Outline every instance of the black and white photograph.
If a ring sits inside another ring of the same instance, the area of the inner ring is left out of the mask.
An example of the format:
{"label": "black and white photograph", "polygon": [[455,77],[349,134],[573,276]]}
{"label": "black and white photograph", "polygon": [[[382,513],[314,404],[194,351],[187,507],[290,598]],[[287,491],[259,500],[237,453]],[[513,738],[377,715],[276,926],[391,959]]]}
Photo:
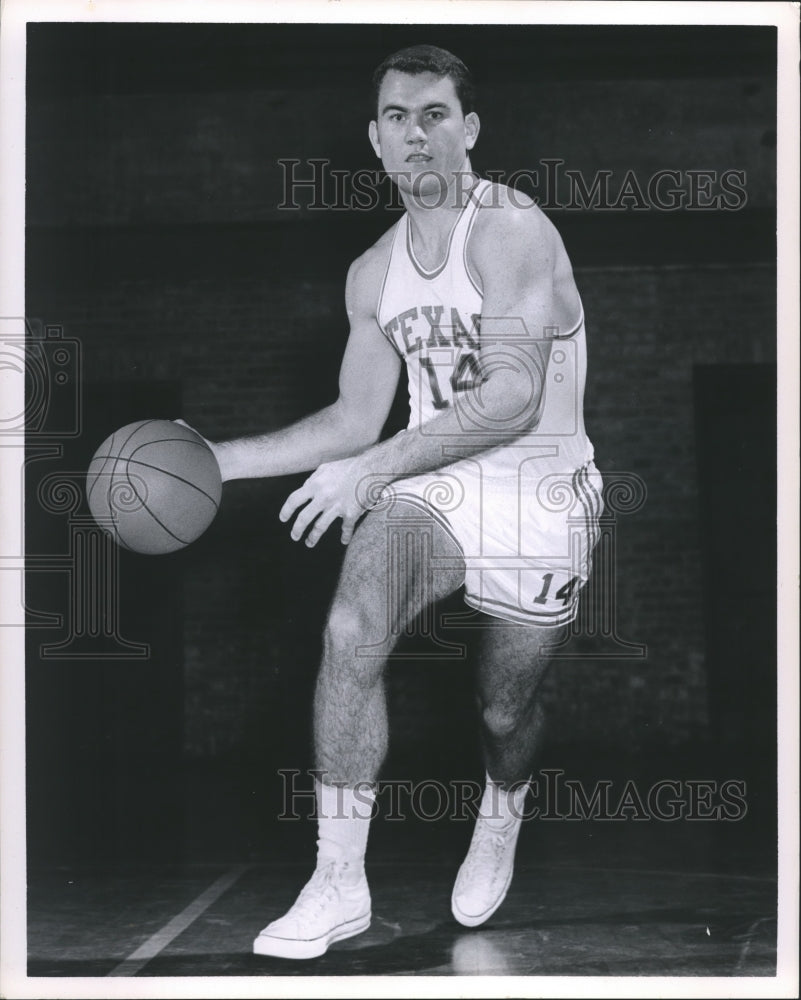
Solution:
{"label": "black and white photograph", "polygon": [[795,996],[798,988],[798,4],[782,3],[549,4],[33,3],[8,2],[0,26],[3,270],[0,298],[0,573],[2,673],[2,997],[400,996]]}

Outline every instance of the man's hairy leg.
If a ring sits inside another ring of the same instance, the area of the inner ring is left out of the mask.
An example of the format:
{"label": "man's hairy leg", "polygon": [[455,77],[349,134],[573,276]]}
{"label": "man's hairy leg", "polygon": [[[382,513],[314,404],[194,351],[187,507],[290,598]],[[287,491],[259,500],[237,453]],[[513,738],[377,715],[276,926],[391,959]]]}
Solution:
{"label": "man's hairy leg", "polygon": [[452,913],[465,926],[477,926],[488,920],[501,904],[511,884],[516,847],[522,819],[528,779],[542,741],[544,716],[540,700],[540,687],[547,668],[550,647],[560,634],[560,630],[495,622],[483,631],[478,672],[478,696],[487,780],[468,854],[458,872],[452,896]]}
{"label": "man's hairy leg", "polygon": [[255,953],[292,959],[321,956],[331,943],[364,932],[371,922],[371,901],[364,863],[375,792],[354,786],[375,782],[387,747],[387,718],[383,678],[388,656],[399,634],[425,606],[459,588],[465,574],[459,547],[429,515],[407,504],[398,503],[367,515],[350,541],[325,631],[324,652],[316,689],[314,722],[316,765],[323,773],[315,785],[318,827],[316,870],[288,912],[261,930],[253,945]]}
{"label": "man's hairy leg", "polygon": [[540,688],[549,665],[550,650],[563,634],[563,630],[497,622],[482,633],[478,671],[478,693],[484,754],[487,771],[495,782],[506,785],[527,779],[530,775],[544,736],[544,714],[540,697]]}
{"label": "man's hairy leg", "polygon": [[327,784],[342,783],[375,782],[387,749],[388,733],[385,686],[386,659],[406,626],[428,605],[454,592],[464,582],[464,566],[461,550],[443,527],[418,507],[399,501],[384,509],[371,511],[361,523],[349,544],[325,629],[322,660],[316,688],[314,711],[315,762]]}

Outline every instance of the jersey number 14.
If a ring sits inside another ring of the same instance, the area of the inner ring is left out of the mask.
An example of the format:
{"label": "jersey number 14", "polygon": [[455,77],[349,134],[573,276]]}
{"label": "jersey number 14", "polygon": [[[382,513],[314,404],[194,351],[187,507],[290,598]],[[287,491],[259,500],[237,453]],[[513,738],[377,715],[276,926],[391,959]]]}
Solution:
{"label": "jersey number 14", "polygon": [[[473,354],[463,354],[450,376],[450,383],[452,392],[466,391],[473,388],[481,382],[481,375],[478,363]],[[434,408],[438,410],[447,408],[450,402],[443,397],[439,384],[435,365],[430,357],[422,357],[419,362],[427,374]]]}

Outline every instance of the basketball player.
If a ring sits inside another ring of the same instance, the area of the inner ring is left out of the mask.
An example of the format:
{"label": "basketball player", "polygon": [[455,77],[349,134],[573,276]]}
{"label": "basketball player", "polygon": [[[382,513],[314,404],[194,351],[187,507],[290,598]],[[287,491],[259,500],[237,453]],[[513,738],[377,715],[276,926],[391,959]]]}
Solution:
{"label": "basketball player", "polygon": [[[525,797],[544,722],[538,693],[547,665],[547,650],[577,613],[578,593],[587,579],[601,505],[600,482],[581,415],[586,362],[583,310],[561,238],[539,209],[520,194],[476,177],[468,157],[480,133],[468,71],[457,57],[426,44],[391,55],[375,72],[376,117],[369,125],[369,141],[400,192],[407,213],[350,267],[345,291],[350,327],[335,403],[283,430],[213,445],[225,480],[315,471],[286,501],[280,513],[294,539],[312,547],[337,518],[347,550],[328,618],[314,704],[315,767],[325,776],[317,785],[318,848],[316,869],[289,912],[264,928],[253,943],[257,954],[301,959],[321,955],[332,942],[363,932],[370,924],[370,895],[363,865],[374,790],[389,739],[383,675],[391,639],[426,606],[464,586],[466,603],[481,615],[478,691],[487,779],[472,840],[452,893],[452,913],[465,926],[481,925],[500,907],[509,886]],[[378,444],[404,362],[408,370],[411,414],[408,429]],[[392,546],[399,530],[419,543]],[[368,646],[384,655],[358,655]]]}

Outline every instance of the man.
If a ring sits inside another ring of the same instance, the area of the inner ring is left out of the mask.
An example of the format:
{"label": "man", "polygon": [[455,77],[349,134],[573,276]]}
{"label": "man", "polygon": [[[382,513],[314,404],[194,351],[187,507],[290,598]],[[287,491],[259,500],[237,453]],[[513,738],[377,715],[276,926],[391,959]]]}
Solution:
{"label": "man", "polygon": [[[532,201],[473,175],[468,156],[480,133],[467,70],[458,58],[433,46],[416,46],[387,58],[375,73],[376,117],[369,125],[370,143],[400,192],[407,214],[353,264],[345,285],[350,332],[341,368],[337,402],[283,430],[213,445],[225,480],[317,470],[286,500],[279,517],[292,522],[291,537],[313,546],[338,517],[347,551],[327,622],[314,706],[315,766],[324,776],[317,785],[318,851],[316,870],[289,912],[266,927],[253,942],[256,954],[305,959],[322,954],[332,942],[364,931],[370,924],[370,897],[363,864],[374,788],[388,744],[384,672],[392,638],[425,607],[465,585],[465,599],[488,627],[481,630],[478,686],[487,782],[468,856],[458,873],[452,899],[454,917],[468,927],[483,923],[501,905],[509,886],[525,795],[544,720],[537,694],[547,665],[546,651],[576,614],[579,589],[587,579],[601,505],[599,480],[581,412],[586,361],[582,307],[565,250],[556,231]],[[408,368],[411,415],[407,430],[377,444],[397,386],[402,359]],[[398,530],[421,544],[392,545]]]}

